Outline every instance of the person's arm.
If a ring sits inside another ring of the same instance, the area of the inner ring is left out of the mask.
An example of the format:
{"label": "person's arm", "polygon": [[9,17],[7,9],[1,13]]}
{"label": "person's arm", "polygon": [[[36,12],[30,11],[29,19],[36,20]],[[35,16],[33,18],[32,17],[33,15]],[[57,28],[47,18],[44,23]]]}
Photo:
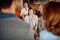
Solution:
{"label": "person's arm", "polygon": [[23,17],[23,12],[24,12],[22,8],[20,16]]}
{"label": "person's arm", "polygon": [[23,13],[24,13],[23,9],[22,8],[20,16],[24,19],[25,18]]}
{"label": "person's arm", "polygon": [[34,39],[36,40],[36,39],[38,36],[37,27],[38,29],[38,17],[36,16],[35,28],[34,31]]}
{"label": "person's arm", "polygon": [[36,24],[35,22],[36,26],[35,29],[39,28],[38,27],[38,17],[36,15]]}
{"label": "person's arm", "polygon": [[21,12],[20,16],[22,16],[22,9]]}

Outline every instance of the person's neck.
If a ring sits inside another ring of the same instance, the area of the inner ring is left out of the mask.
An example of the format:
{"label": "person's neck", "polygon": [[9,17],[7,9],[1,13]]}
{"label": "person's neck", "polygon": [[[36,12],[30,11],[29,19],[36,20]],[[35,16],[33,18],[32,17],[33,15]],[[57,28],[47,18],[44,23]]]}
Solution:
{"label": "person's neck", "polygon": [[14,8],[11,8],[7,9],[1,9],[2,14],[3,13],[10,14],[15,14],[15,9]]}
{"label": "person's neck", "polygon": [[26,9],[28,9],[28,7],[23,7]]}
{"label": "person's neck", "polygon": [[32,14],[28,16],[33,16],[33,14]]}

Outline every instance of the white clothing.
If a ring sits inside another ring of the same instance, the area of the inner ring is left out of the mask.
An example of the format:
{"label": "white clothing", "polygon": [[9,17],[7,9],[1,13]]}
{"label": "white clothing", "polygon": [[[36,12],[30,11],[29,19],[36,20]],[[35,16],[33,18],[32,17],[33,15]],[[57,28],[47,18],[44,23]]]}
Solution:
{"label": "white clothing", "polygon": [[23,8],[22,10],[21,8],[21,14],[19,15],[28,14],[28,9],[30,8],[25,9],[27,8]]}
{"label": "white clothing", "polygon": [[33,29],[34,26],[38,24],[38,17],[35,15],[31,15],[33,16],[26,16],[25,18],[25,22],[32,24],[30,25],[33,26],[32,29]]}

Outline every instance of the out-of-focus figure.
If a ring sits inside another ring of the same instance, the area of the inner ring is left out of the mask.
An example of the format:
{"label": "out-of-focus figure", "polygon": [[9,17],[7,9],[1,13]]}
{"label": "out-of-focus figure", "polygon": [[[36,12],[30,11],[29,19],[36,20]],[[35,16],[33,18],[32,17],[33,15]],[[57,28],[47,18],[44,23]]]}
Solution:
{"label": "out-of-focus figure", "polygon": [[29,15],[25,17],[25,22],[29,23],[32,27],[32,30],[34,26],[38,24],[38,17],[32,12],[34,12],[31,7],[29,10]]}
{"label": "out-of-focus figure", "polygon": [[43,8],[43,12],[42,15],[44,22],[45,27],[46,29],[40,32],[40,36],[39,40],[60,40],[60,2],[57,2],[52,1],[48,2]]}
{"label": "out-of-focus figure", "polygon": [[29,12],[29,16],[26,16],[25,18],[25,22],[29,23],[31,25],[30,28],[32,29],[32,33],[35,34],[37,31],[38,19],[37,15],[36,15],[32,12],[34,12],[30,7]]}
{"label": "out-of-focus figure", "polygon": [[33,34],[32,32],[29,24],[23,21],[17,17],[16,18],[15,11],[16,5],[18,4],[18,0],[0,0],[0,9],[1,7],[0,16],[0,40],[34,40],[33,37],[32,33]]}
{"label": "out-of-focus figure", "polygon": [[21,14],[20,15],[22,18],[23,20],[28,14],[28,8],[29,10],[27,2],[24,2],[23,4],[23,8],[21,10]]}
{"label": "out-of-focus figure", "polygon": [[36,15],[38,16],[39,19],[41,17],[41,13],[40,6],[39,4],[36,11]]}

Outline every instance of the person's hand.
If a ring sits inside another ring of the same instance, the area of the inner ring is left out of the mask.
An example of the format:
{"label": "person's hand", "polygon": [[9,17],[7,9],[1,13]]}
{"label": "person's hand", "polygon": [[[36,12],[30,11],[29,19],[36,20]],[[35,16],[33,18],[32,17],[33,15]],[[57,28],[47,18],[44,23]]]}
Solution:
{"label": "person's hand", "polygon": [[26,14],[22,14],[22,18],[23,17],[29,16]]}
{"label": "person's hand", "polygon": [[34,40],[36,40],[36,39],[38,36],[37,30],[34,30]]}

